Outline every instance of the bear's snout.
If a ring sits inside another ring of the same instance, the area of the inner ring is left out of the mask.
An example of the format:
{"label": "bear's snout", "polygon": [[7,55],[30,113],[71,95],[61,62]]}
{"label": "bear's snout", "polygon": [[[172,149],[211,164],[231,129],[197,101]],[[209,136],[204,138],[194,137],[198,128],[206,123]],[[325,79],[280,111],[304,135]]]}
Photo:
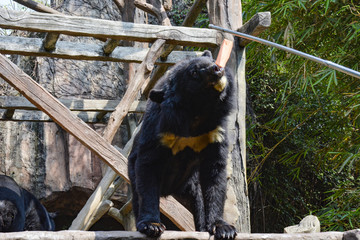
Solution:
{"label": "bear's snout", "polygon": [[215,64],[216,65],[213,65],[212,69],[214,74],[218,76],[219,78],[223,76],[224,74],[224,68],[220,67],[219,66]]}

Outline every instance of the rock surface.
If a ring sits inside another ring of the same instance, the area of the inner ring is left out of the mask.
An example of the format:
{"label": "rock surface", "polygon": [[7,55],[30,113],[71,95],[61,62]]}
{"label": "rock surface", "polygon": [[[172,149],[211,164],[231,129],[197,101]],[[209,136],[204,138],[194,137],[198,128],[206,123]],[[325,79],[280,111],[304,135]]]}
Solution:
{"label": "rock surface", "polygon": [[316,216],[312,215],[309,215],[307,216],[301,220],[299,224],[291,226],[284,228],[284,233],[311,233],[320,232],[320,222]]}

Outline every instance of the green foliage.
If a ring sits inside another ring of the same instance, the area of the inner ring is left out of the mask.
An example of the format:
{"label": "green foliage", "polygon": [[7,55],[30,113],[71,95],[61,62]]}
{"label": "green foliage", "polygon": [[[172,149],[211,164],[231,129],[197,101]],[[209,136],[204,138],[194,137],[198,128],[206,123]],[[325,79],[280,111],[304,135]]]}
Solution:
{"label": "green foliage", "polygon": [[[247,48],[247,75],[250,91],[250,97],[253,109],[257,117],[255,122],[249,122],[248,134],[249,158],[249,187],[253,221],[252,230],[256,232],[282,232],[284,227],[298,223],[300,219],[311,212],[319,217],[322,224],[322,230],[347,230],[360,227],[359,199],[360,169],[360,103],[360,93],[359,84],[360,80],[306,59],[257,43],[251,43]],[[257,12],[268,11],[272,12],[272,23],[270,29],[263,33],[261,37],[345,66],[359,71],[360,54],[360,5],[357,1],[335,0],[283,0],[275,1],[243,0],[244,22],[249,19]],[[279,219],[279,221],[268,221],[271,219]]]}

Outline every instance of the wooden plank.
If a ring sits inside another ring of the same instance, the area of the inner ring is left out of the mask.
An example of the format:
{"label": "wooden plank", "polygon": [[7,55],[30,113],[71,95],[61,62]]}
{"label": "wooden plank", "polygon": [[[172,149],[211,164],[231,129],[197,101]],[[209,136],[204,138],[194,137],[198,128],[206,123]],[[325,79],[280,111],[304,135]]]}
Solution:
{"label": "wooden plank", "polygon": [[46,13],[61,14],[60,12],[56,11],[56,10],[46,6],[40,3],[36,2],[32,0],[13,0],[16,2],[20,4],[36,11]]}
{"label": "wooden plank", "polygon": [[[59,231],[55,232],[47,231],[16,232],[8,233],[0,233],[0,239],[5,240],[49,240],[53,239],[60,240],[66,240],[70,239],[77,240],[97,240],[120,239],[145,239],[143,240],[150,239],[140,232],[120,231],[84,231],[74,230],[68,231]],[[272,233],[257,233],[253,234],[245,233],[239,233],[234,240],[261,240],[265,239],[270,240],[343,240],[344,232],[321,232],[319,233],[304,233],[294,234]],[[162,240],[184,240],[188,239],[199,240],[213,240],[215,239],[206,232],[190,232],[170,231],[166,231],[157,239]]]}
{"label": "wooden plank", "polygon": [[37,107],[48,115],[58,124],[97,155],[113,169],[118,174],[128,181],[127,172],[127,159],[109,143],[95,131],[80,119],[72,114],[68,108],[62,104],[41,86],[32,79],[6,57],[0,54],[0,77],[1,77],[16,89]]}
{"label": "wooden plank", "polygon": [[187,45],[192,46],[215,47],[221,43],[221,39],[218,39],[218,32],[212,29],[164,26],[144,24],[139,24],[90,18],[86,17],[71,16],[33,12],[14,11],[0,8],[0,27],[14,29],[29,31],[57,33],[78,36],[86,36],[102,38],[107,38],[132,41],[149,42],[153,42],[157,39],[162,39],[166,40],[168,44]]}
{"label": "wooden plank", "polygon": [[[248,34],[254,36],[258,36],[264,31],[271,26],[271,13],[269,12],[260,12],[256,14],[237,31]],[[239,46],[244,47],[252,41],[244,38],[239,38]]]}
{"label": "wooden plank", "polygon": [[[105,55],[103,52],[103,45],[99,44],[79,43],[63,41],[58,41],[55,50],[51,52],[45,50],[42,45],[42,39],[38,38],[28,38],[8,36],[0,36],[0,53],[5,54],[14,54],[32,56],[52,57],[59,58],[79,60],[95,60],[102,61],[125,62],[130,62],[141,63],[144,59],[149,49],[126,47],[118,47],[109,55]],[[158,65],[172,65],[180,61],[200,56],[203,52],[195,51],[174,51],[169,55],[167,59],[163,61],[159,59],[155,62]]]}
{"label": "wooden plank", "polygon": [[[114,111],[117,105],[119,104],[120,100],[111,100],[89,99],[58,99],[61,103],[72,111],[81,111],[106,112],[110,112]],[[38,108],[30,102],[30,101],[23,97],[15,96],[0,96],[0,109],[11,109],[34,110],[38,110]],[[136,113],[144,113],[146,106],[146,101],[134,101],[130,107],[129,112]]]}
{"label": "wooden plank", "polygon": [[[0,121],[8,121],[29,122],[52,122],[53,120],[46,114],[41,111],[35,111],[21,110],[9,109],[4,111],[0,111]],[[73,115],[79,118],[86,123],[106,123],[109,118],[110,114],[108,112],[100,121],[97,117],[98,112],[83,112],[85,111],[80,112],[76,111],[77,112],[72,112]],[[7,116],[8,111],[14,111],[12,115],[11,116]]]}

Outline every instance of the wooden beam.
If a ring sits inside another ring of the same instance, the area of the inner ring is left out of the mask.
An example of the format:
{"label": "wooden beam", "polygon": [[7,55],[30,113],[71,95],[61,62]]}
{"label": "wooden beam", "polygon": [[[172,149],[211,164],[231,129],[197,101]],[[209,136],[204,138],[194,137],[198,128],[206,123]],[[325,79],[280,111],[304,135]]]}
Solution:
{"label": "wooden beam", "polygon": [[[77,231],[74,230],[70,231],[59,231],[55,232],[47,231],[32,231],[5,233],[0,233],[0,239],[5,240],[49,240],[53,239],[60,240],[66,240],[70,239],[77,240],[97,240],[120,239],[128,240],[135,239],[150,239],[144,235],[138,232],[122,231]],[[282,233],[257,233],[253,234],[243,233],[239,233],[234,240],[264,240],[262,239],[272,240],[342,240],[345,232],[321,232],[319,233],[284,234]],[[206,232],[190,232],[170,231],[166,231],[157,239],[162,240],[184,240],[188,239],[199,240],[213,240],[215,239]]]}
{"label": "wooden beam", "polygon": [[[271,23],[271,13],[269,12],[260,12],[256,14],[237,31],[254,36],[258,36],[259,35],[268,28],[270,27]],[[244,47],[252,41],[244,38],[239,38],[239,46]]]}
{"label": "wooden beam", "polygon": [[87,36],[101,38],[108,38],[122,40],[146,42],[153,42],[157,39],[164,39],[170,44],[197,46],[208,47],[213,47],[217,46],[221,43],[221,39],[218,39],[218,31],[211,29],[180,27],[176,27],[142,24],[136,24],[128,22],[124,22],[96,19],[87,17],[69,16],[57,14],[50,14],[33,12],[14,11],[0,8],[0,27],[8,29],[14,29],[39,32],[46,32],[79,36]]}
{"label": "wooden beam", "polygon": [[5,120],[9,120],[12,119],[13,116],[15,112],[15,109],[8,109],[4,112],[3,117]]}
{"label": "wooden beam", "polygon": [[[124,62],[130,62],[141,63],[144,59],[149,49],[144,48],[122,47],[117,47],[111,54],[107,56],[103,54],[103,46],[99,44],[79,43],[63,41],[57,41],[57,48],[51,52],[45,51],[42,46],[42,39],[38,38],[29,38],[9,36],[0,36],[0,53],[5,54],[12,54],[32,56],[38,56],[59,58],[79,60],[94,60],[101,61]],[[167,59],[163,61],[159,59],[154,63],[158,65],[172,65],[180,61],[200,56],[203,52],[195,51],[174,51],[169,55]]]}
{"label": "wooden beam", "polygon": [[[53,120],[46,114],[41,111],[35,111],[21,110],[9,109],[5,111],[0,111],[0,121],[9,121],[30,122],[53,122]],[[83,122],[88,123],[105,123],[108,121],[110,114],[105,112],[107,114],[100,119],[97,118],[98,114],[97,112],[93,112],[75,111],[71,113],[83,121]],[[10,113],[8,112],[13,112],[13,115],[9,116],[6,115]]]}
{"label": "wooden beam", "polygon": [[120,40],[108,39],[103,48],[104,54],[107,56],[112,53],[119,44],[120,42]]}
{"label": "wooden beam", "polygon": [[51,51],[55,50],[57,41],[58,41],[60,34],[54,33],[48,33],[47,35],[46,33],[45,39],[43,41],[43,46],[46,51]]}
{"label": "wooden beam", "polygon": [[[117,105],[119,104],[120,100],[114,100],[92,99],[58,99],[61,103],[72,111],[82,111],[105,112],[110,112],[114,111]],[[11,109],[34,110],[40,110],[28,100],[24,97],[14,96],[0,96],[0,109]],[[130,107],[129,112],[136,113],[144,113],[146,106],[146,101],[134,101]]]}
{"label": "wooden beam", "polygon": [[195,22],[197,18],[201,12],[207,1],[208,0],[195,0],[193,4],[189,11],[189,14],[187,14],[182,24],[182,26],[188,26],[188,27],[192,26]]}
{"label": "wooden beam", "polygon": [[41,86],[32,79],[6,57],[0,54],[0,76],[24,96],[38,108],[51,117],[54,121],[97,155],[113,169],[118,174],[128,181],[127,174],[127,159],[109,143],[103,139],[100,135],[80,119],[72,114],[68,108],[62,104]]}
{"label": "wooden beam", "polygon": [[60,12],[55,10],[40,3],[36,2],[32,0],[13,0],[16,2],[20,4],[38,12],[48,13],[57,14],[61,14]]}

